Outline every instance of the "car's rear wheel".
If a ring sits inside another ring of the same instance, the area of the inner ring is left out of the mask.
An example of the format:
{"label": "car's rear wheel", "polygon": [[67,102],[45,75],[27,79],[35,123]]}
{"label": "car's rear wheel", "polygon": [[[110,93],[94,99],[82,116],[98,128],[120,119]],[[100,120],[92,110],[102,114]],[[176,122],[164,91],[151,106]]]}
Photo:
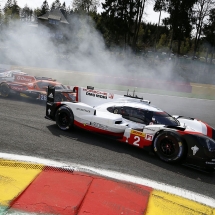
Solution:
{"label": "car's rear wheel", "polygon": [[174,163],[182,161],[186,154],[186,146],[182,139],[181,138],[177,133],[168,131],[163,131],[165,132],[160,133],[155,139],[153,143],[154,150],[158,157],[162,160],[169,163]]}
{"label": "car's rear wheel", "polygon": [[74,116],[72,111],[69,107],[65,106],[61,106],[56,112],[56,116],[55,119],[56,119],[56,123],[60,129],[65,131],[71,129],[73,126],[74,120]]}
{"label": "car's rear wheel", "polygon": [[8,97],[10,93],[10,89],[8,85],[6,83],[2,83],[0,86],[0,88],[1,96],[6,97]]}

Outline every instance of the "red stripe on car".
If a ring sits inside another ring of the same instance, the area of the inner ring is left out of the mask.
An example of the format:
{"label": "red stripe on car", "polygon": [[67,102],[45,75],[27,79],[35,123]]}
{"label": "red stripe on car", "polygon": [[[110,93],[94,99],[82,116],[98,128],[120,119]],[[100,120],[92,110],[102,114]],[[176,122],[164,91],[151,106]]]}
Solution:
{"label": "red stripe on car", "polygon": [[207,129],[207,137],[208,135],[211,139],[212,137],[212,129],[208,124],[204,123],[206,125]]}

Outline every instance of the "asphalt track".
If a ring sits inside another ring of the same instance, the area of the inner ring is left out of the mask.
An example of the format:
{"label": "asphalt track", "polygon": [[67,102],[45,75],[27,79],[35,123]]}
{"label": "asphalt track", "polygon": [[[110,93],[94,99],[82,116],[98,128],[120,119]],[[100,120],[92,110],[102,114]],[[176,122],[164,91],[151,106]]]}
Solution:
{"label": "asphalt track", "polygon": [[[60,131],[53,122],[44,119],[45,109],[44,104],[40,104],[33,102],[26,101],[25,99],[20,100],[14,99],[8,99],[0,98],[0,129],[1,133],[0,138],[0,152],[10,153],[24,155],[34,156],[64,162],[78,163],[87,166],[93,166],[99,168],[120,172],[154,180],[205,195],[210,197],[215,198],[215,174],[210,174],[191,169],[187,167],[178,165],[171,165],[161,162],[157,157],[137,148],[115,141],[84,131],[78,129],[68,132]],[[172,114],[184,115],[198,118],[215,127],[215,117],[214,113],[215,101],[183,98],[167,96],[163,96],[144,94],[144,98],[151,100],[153,104],[163,109]]]}

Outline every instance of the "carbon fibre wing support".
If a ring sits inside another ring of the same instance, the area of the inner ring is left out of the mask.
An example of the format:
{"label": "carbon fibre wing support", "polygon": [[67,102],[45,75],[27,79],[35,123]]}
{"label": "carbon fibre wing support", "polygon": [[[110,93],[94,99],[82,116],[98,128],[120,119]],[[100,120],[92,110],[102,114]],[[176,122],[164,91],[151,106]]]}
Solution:
{"label": "carbon fibre wing support", "polygon": [[51,111],[53,107],[54,103],[55,93],[55,87],[53,86],[48,86],[47,93],[46,109],[46,116],[45,118],[52,120],[53,120],[51,116]]}
{"label": "carbon fibre wing support", "polygon": [[56,108],[60,105],[62,101],[56,101],[56,99],[55,99],[57,95],[64,93],[74,93],[74,91],[72,90],[56,90],[54,86],[48,86],[47,93],[46,110],[46,114],[45,118],[51,120],[55,120],[55,116]]}

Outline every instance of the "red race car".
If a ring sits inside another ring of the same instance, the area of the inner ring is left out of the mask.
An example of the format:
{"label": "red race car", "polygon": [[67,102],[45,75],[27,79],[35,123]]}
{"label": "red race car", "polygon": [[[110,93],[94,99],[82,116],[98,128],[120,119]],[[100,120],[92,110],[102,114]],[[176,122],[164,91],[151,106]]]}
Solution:
{"label": "red race car", "polygon": [[[43,77],[39,77],[28,75],[22,75],[16,74],[18,75],[14,75],[14,80],[12,81],[5,81],[1,82],[0,87],[0,93],[2,97],[9,97],[10,95],[14,95],[46,101],[47,99],[47,90],[48,86],[53,86],[57,89],[62,90],[68,90],[70,89],[66,86],[62,84],[51,78]],[[55,100],[58,101],[71,101],[75,100],[75,94],[73,93],[66,93],[64,94],[56,94],[55,96]]]}

